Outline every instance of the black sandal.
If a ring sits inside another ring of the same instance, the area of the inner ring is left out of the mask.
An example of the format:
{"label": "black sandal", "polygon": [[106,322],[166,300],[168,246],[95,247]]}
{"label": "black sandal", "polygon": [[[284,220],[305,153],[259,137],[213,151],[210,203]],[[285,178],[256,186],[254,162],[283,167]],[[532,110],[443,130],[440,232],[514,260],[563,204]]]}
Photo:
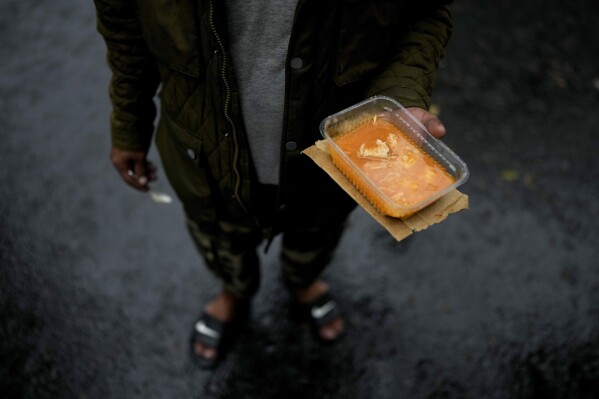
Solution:
{"label": "black sandal", "polygon": [[325,339],[320,334],[320,329],[335,320],[342,318],[342,313],[338,305],[329,292],[325,292],[311,302],[307,303],[301,303],[296,300],[296,310],[302,320],[307,321],[310,325],[313,334],[321,343],[332,344],[339,342],[344,335],[345,331],[344,329],[335,339]]}
{"label": "black sandal", "polygon": [[[204,312],[198,320],[194,324],[191,336],[191,354],[192,360],[196,366],[202,369],[212,369],[221,361],[222,361],[232,345],[236,336],[243,324],[248,319],[249,311],[249,303],[247,307],[243,305],[238,309],[239,314],[234,320],[226,322],[221,321],[210,315]],[[195,346],[198,342],[217,351],[217,356],[212,359],[205,358],[195,352]]]}

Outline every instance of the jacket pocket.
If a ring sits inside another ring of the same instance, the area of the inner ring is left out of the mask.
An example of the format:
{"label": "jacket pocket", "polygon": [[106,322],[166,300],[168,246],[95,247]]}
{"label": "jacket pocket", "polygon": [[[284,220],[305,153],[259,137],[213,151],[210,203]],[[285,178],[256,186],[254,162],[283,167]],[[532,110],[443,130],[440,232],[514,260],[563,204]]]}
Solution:
{"label": "jacket pocket", "polygon": [[200,75],[199,44],[197,13],[195,2],[189,1],[155,0],[151,1],[143,0],[138,0],[137,3],[143,34],[151,53],[160,63],[180,72],[196,78]]}
{"label": "jacket pocket", "polygon": [[398,0],[385,1],[379,0],[347,0],[344,5],[340,31],[337,59],[337,71],[335,83],[341,86],[358,80],[381,65],[390,56],[390,49],[394,39],[394,34],[398,29],[400,14],[403,7],[403,2]]}
{"label": "jacket pocket", "polygon": [[207,172],[206,158],[202,152],[202,141],[192,135],[183,127],[171,119],[166,113],[162,112],[156,138],[156,145],[159,152],[163,168],[169,182],[184,206],[187,216],[198,222],[211,222],[216,220],[214,194],[209,176]]}

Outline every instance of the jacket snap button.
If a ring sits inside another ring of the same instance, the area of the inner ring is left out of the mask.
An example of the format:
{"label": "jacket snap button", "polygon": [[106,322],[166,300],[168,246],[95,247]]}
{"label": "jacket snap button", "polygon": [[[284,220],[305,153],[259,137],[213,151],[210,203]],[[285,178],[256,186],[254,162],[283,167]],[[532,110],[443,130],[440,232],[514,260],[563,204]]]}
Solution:
{"label": "jacket snap button", "polygon": [[297,149],[297,143],[293,141],[288,141],[285,145],[286,150],[291,151],[293,151]]}
{"label": "jacket snap button", "polygon": [[303,66],[303,60],[300,58],[296,57],[296,58],[291,59],[290,64],[291,68],[296,70],[302,68]]}
{"label": "jacket snap button", "polygon": [[194,150],[190,148],[188,149],[187,150],[187,154],[189,158],[193,160],[194,158],[195,160],[196,155]]}

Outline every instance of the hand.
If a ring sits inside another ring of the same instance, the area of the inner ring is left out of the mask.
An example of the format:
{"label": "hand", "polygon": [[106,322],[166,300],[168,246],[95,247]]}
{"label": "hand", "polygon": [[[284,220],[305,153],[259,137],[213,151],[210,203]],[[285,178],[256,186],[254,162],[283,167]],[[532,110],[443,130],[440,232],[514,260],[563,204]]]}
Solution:
{"label": "hand", "polygon": [[143,151],[128,151],[112,147],[110,155],[110,159],[124,181],[129,185],[136,189],[144,192],[149,190],[148,182],[156,180],[156,168],[151,162],[146,159],[146,153]]}
{"label": "hand", "polygon": [[406,109],[417,118],[426,128],[433,136],[437,138],[441,138],[445,136],[446,130],[444,126],[440,120],[433,114],[424,109],[416,107],[411,107]]}

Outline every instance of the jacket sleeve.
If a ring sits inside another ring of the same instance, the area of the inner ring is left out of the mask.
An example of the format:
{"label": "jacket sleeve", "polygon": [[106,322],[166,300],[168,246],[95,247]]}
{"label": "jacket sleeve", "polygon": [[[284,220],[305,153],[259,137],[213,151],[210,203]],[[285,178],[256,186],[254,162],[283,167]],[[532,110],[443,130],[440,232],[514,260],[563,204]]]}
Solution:
{"label": "jacket sleeve", "polygon": [[147,151],[151,143],[156,113],[156,108],[153,100],[159,83],[159,76],[155,60],[151,55],[143,38],[136,10],[131,0],[94,0],[96,8],[97,22],[97,29],[106,42],[108,63],[112,72],[109,93],[113,108],[110,122],[111,126],[112,146],[125,150],[140,150]]}
{"label": "jacket sleeve", "polygon": [[406,107],[418,107],[426,109],[430,108],[432,91],[436,81],[438,65],[452,32],[452,22],[448,5],[441,5],[415,6],[407,10],[403,14],[402,28],[388,64],[374,79],[369,89],[369,96],[376,95],[385,95],[396,99]]}

